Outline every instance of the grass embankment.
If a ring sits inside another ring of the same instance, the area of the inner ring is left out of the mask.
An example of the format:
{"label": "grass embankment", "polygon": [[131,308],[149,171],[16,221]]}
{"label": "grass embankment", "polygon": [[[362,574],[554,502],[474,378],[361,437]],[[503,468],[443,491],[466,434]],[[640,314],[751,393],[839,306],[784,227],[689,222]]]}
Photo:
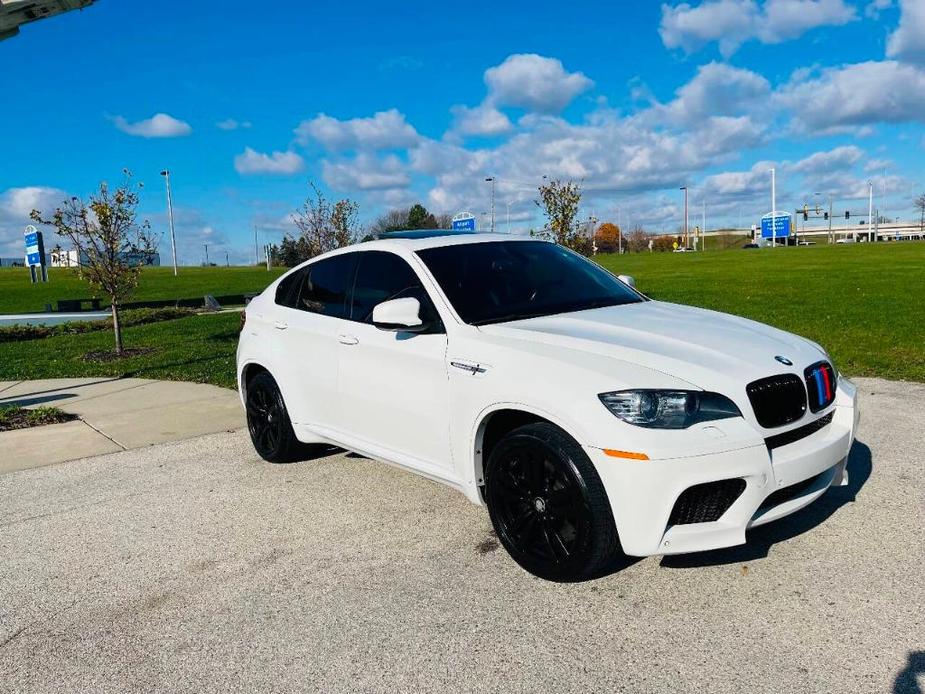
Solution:
{"label": "grass embankment", "polygon": [[[615,272],[634,275],[641,290],[656,299],[701,306],[749,317],[805,336],[825,346],[845,374],[925,381],[925,243],[910,242],[867,245],[825,246],[679,254],[599,255],[597,261]],[[104,331],[0,344],[0,380],[72,376],[129,376],[205,382],[234,387],[234,360],[239,321],[238,313],[195,316],[128,328],[124,333],[127,348],[152,348],[156,351],[114,362],[95,362],[83,358],[87,353],[112,349],[112,332]]]}
{"label": "grass embankment", "polygon": [[[149,301],[204,297],[207,293],[216,296],[259,292],[286,270],[282,268],[274,268],[269,272],[263,267],[181,267],[176,278],[170,267],[144,268],[137,289],[128,301]],[[51,304],[54,310],[59,299],[88,299],[94,297],[87,283],[78,278],[74,269],[62,268],[49,268],[49,282],[31,285],[28,268],[0,268],[0,313],[44,312],[46,304]],[[108,306],[108,298],[100,297],[103,308]]]}
{"label": "grass embankment", "polygon": [[890,243],[741,250],[680,254],[651,254],[598,256],[597,260],[611,271],[635,276],[639,289],[656,299],[694,305],[745,316],[807,337],[825,346],[841,371],[851,375],[925,381],[925,242]]}

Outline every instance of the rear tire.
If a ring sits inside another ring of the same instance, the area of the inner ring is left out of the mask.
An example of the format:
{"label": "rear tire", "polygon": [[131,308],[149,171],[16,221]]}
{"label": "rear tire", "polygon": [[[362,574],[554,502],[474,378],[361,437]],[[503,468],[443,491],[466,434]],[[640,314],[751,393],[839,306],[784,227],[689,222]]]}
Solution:
{"label": "rear tire", "polygon": [[255,449],[263,459],[273,463],[283,463],[295,460],[301,448],[301,444],[296,437],[281,393],[275,380],[267,372],[261,372],[252,378],[246,386],[245,401],[248,430]]}
{"label": "rear tire", "polygon": [[610,564],[619,551],[619,544],[609,502],[597,471],[580,445],[559,428],[546,421],[519,427],[502,438],[493,449],[486,468],[486,501],[493,526],[499,539],[513,559],[524,569],[540,578],[556,581],[572,581],[590,578]]}

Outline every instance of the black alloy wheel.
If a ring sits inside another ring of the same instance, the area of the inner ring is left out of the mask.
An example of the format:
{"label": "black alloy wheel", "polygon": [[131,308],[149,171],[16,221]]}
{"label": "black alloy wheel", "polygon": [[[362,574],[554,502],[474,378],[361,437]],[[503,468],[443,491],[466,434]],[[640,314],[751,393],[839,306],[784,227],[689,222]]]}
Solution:
{"label": "black alloy wheel", "polygon": [[254,448],[263,459],[274,463],[289,462],[293,460],[299,445],[294,433],[282,396],[274,379],[266,372],[255,375],[248,383],[246,389],[246,414],[248,429]]}
{"label": "black alloy wheel", "polygon": [[611,510],[602,484],[593,465],[579,445],[559,428],[545,422],[520,427],[507,435],[494,447],[487,466],[486,483],[486,499],[492,521],[499,539],[518,564],[531,573],[545,579],[563,581],[587,578],[613,558],[618,546]]}

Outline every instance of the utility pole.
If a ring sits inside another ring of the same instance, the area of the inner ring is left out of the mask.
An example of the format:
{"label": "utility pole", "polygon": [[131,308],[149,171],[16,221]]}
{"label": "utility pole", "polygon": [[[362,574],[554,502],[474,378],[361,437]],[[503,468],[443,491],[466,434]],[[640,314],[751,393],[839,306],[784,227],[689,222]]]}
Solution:
{"label": "utility pole", "polygon": [[771,178],[771,185],[772,207],[771,221],[772,231],[772,247],[776,247],[776,175],[775,168],[770,168]]}
{"label": "utility pole", "polygon": [[510,234],[511,232],[511,219],[510,215],[511,201],[507,201],[506,205],[507,209],[507,233]]}
{"label": "utility pole", "polygon": [[253,226],[254,233],[254,237],[255,259],[254,264],[257,265],[259,264],[259,256],[258,245],[257,228],[255,223]]}
{"label": "utility pole", "polygon": [[830,244],[834,243],[834,237],[832,229],[833,202],[833,199],[830,193],[829,199],[828,230],[829,242]]}
{"label": "utility pole", "polygon": [[490,183],[491,187],[490,188],[490,232],[494,234],[495,228],[494,194],[495,192],[495,177],[485,177],[485,181]]}
{"label": "utility pole", "polygon": [[872,180],[868,180],[869,192],[869,204],[868,227],[868,239],[870,243],[875,241],[873,229],[873,209],[872,200],[873,184]]}
{"label": "utility pole", "polygon": [[229,255],[227,249],[225,253],[226,257],[226,267],[228,267],[230,266],[229,259]]}
{"label": "utility pole", "polygon": [[209,266],[208,245],[209,244],[204,244],[205,252],[205,266],[207,267]]}
{"label": "utility pole", "polygon": [[618,231],[618,254],[622,255],[623,251],[622,237],[624,232],[623,233],[622,220],[622,214],[621,207],[618,205],[616,209],[617,213],[618,225],[617,223]]}
{"label": "utility pole", "polygon": [[177,276],[178,272],[177,267],[177,260],[175,234],[173,216],[171,191],[170,182],[170,171],[165,169],[159,173],[165,177],[166,185],[167,202],[168,210],[168,217],[171,239],[173,270],[174,275]]}
{"label": "utility pole", "polygon": [[706,223],[705,220],[705,197],[702,200],[702,223],[700,235],[700,244],[701,246],[700,251],[704,250],[705,242]]}
{"label": "utility pole", "polygon": [[688,207],[688,187],[684,186],[679,189],[684,191],[684,247],[687,248],[688,246],[689,222]]}

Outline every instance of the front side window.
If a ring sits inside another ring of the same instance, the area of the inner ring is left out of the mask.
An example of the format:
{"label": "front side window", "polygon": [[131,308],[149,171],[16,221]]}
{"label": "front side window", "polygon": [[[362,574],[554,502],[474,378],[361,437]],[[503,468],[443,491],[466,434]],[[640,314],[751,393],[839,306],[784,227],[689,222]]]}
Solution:
{"label": "front side window", "polygon": [[462,319],[473,326],[645,301],[644,297],[595,263],[554,243],[542,241],[498,241],[436,247],[417,251]]}
{"label": "front side window", "polygon": [[394,299],[410,297],[418,299],[421,306],[421,318],[424,322],[438,324],[439,320],[436,310],[414,270],[404,259],[392,253],[381,251],[366,251],[359,254],[352,304],[349,318],[355,321],[371,323],[374,307],[380,303]]}
{"label": "front side window", "polygon": [[328,258],[309,265],[295,307],[301,310],[344,319],[347,313],[347,293],[353,277],[357,253],[347,253]]}

